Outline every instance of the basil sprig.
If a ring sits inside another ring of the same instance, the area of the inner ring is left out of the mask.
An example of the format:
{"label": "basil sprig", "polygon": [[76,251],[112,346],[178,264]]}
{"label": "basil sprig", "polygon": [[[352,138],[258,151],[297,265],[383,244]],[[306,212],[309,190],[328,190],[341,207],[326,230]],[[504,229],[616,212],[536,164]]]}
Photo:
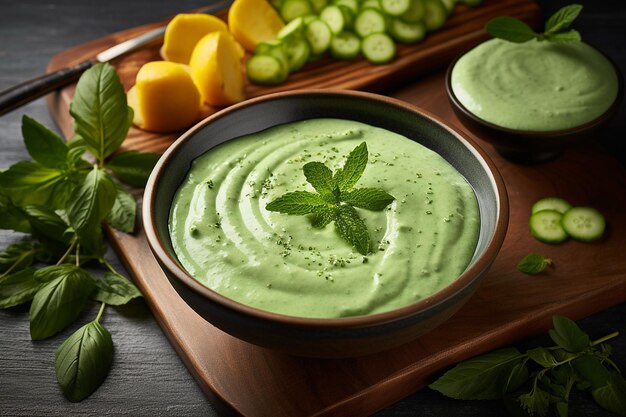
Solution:
{"label": "basil sprig", "polygon": [[466,400],[488,400],[499,399],[504,400],[508,410],[514,415],[546,416],[552,406],[559,417],[566,417],[568,413],[568,403],[572,389],[589,391],[598,405],[607,410],[626,417],[626,382],[618,367],[610,358],[611,348],[607,341],[618,336],[618,331],[594,341],[571,320],[562,316],[553,316],[553,329],[548,332],[555,345],[550,347],[537,347],[522,353],[517,348],[507,348],[498,350],[461,362],[433,383],[428,386],[451,398]]}
{"label": "basil sprig", "polygon": [[395,198],[383,190],[376,188],[353,188],[361,177],[366,167],[368,160],[367,144],[363,142],[350,152],[343,167],[334,172],[321,162],[309,162],[302,167],[307,181],[317,192],[297,191],[285,194],[266,205],[267,210],[293,215],[312,215],[312,225],[317,228],[322,228],[334,221],[336,231],[347,242],[356,248],[359,253],[366,255],[371,251],[371,239],[366,225],[354,207],[375,211],[381,211],[390,204]]}
{"label": "basil sprig", "polygon": [[[131,193],[122,185],[143,186],[158,158],[158,154],[117,151],[126,136],[134,114],[128,106],[122,85],[113,67],[107,64],[97,64],[83,74],[77,85],[70,112],[74,120],[76,136],[66,143],[55,133],[28,116],[22,118],[22,132],[26,148],[32,160],[18,162],[0,174],[0,227],[30,234],[30,239],[9,246],[0,253],[0,308],[7,308],[30,302],[30,331],[33,341],[51,337],[73,324],[93,299],[103,303],[97,318],[71,335],[57,350],[55,361],[58,382],[69,401],[79,401],[91,394],[104,381],[112,362],[112,341],[109,333],[99,322],[106,305],[122,305],[142,295],[138,289],[110,265],[104,256],[106,249],[103,237],[103,222],[126,233],[134,231],[137,204]],[[106,273],[98,274],[83,267],[90,262],[103,267]],[[89,162],[82,158],[88,151],[91,155]]]}
{"label": "basil sprig", "polygon": [[521,43],[536,39],[540,41],[545,40],[553,42],[565,42],[580,41],[581,37],[579,32],[570,28],[572,24],[582,10],[582,5],[577,4],[573,4],[564,7],[559,10],[547,20],[543,33],[536,33],[529,25],[518,19],[508,16],[503,16],[497,17],[491,20],[486,24],[485,29],[491,36],[511,42]]}

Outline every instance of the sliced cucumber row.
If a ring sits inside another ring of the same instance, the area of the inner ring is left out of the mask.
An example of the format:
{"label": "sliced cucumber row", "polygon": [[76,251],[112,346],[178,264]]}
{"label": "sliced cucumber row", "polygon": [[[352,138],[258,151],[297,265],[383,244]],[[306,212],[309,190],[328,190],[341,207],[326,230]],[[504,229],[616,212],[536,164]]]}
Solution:
{"label": "sliced cucumber row", "polygon": [[587,242],[598,240],[604,235],[606,224],[604,217],[598,210],[590,207],[573,207],[566,201],[560,198],[552,197],[539,200],[533,205],[529,225],[531,233],[537,240],[547,243],[560,243],[566,240],[570,237],[576,240]]}

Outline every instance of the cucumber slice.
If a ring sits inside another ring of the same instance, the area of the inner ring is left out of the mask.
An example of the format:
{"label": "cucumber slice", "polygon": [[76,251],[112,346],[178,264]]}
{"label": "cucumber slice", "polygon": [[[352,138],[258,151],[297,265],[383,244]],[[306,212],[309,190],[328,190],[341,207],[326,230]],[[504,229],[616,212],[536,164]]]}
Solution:
{"label": "cucumber slice", "polygon": [[260,42],[257,46],[254,51],[254,55],[270,55],[276,58],[280,61],[284,72],[289,73],[289,61],[287,51],[285,46],[282,41],[278,40],[274,40],[270,41],[266,41]]}
{"label": "cucumber slice", "polygon": [[327,0],[310,0],[313,10],[314,13],[319,13],[327,6],[328,2]]}
{"label": "cucumber slice", "polygon": [[409,9],[400,16],[401,19],[407,22],[412,23],[416,23],[421,21],[424,17],[425,9],[424,5],[423,0],[412,0]]}
{"label": "cucumber slice", "polygon": [[378,10],[382,10],[382,9],[378,0],[365,0],[361,3],[360,10],[364,10],[368,8],[372,8]]}
{"label": "cucumber slice", "polygon": [[312,4],[307,0],[287,0],[280,6],[280,14],[285,22],[290,22],[298,17],[304,16],[313,12]]}
{"label": "cucumber slice", "polygon": [[399,16],[406,12],[410,8],[411,4],[411,0],[380,0],[381,7],[384,12],[391,16]]}
{"label": "cucumber slice", "polygon": [[533,214],[539,211],[546,210],[548,209],[557,211],[562,214],[563,214],[571,208],[571,204],[563,199],[555,197],[547,197],[539,200],[532,206],[531,211]]}
{"label": "cucumber slice", "polygon": [[339,7],[340,6],[332,5],[324,8],[320,14],[320,19],[324,21],[329,27],[334,34],[338,34],[344,30],[345,22],[344,14]]}
{"label": "cucumber slice", "polygon": [[390,36],[385,33],[371,33],[362,40],[361,47],[364,56],[371,64],[383,64],[389,62],[395,57],[396,51],[396,46]]}
{"label": "cucumber slice", "polygon": [[359,54],[361,47],[361,41],[357,35],[351,32],[345,31],[334,36],[331,42],[330,48],[330,52],[333,57],[339,59],[351,59],[355,57]]}
{"label": "cucumber slice", "polygon": [[332,3],[338,6],[344,6],[351,10],[352,13],[355,14],[358,12],[359,8],[359,2],[356,0],[336,0]]}
{"label": "cucumber slice", "polygon": [[547,243],[559,243],[567,240],[568,235],[562,226],[561,222],[563,215],[555,210],[542,210],[531,215],[529,223],[530,233],[538,240]]}
{"label": "cucumber slice", "polygon": [[252,83],[259,84],[278,84],[286,80],[288,75],[279,59],[272,55],[261,55],[253,55],[246,63],[246,73],[248,78]]}
{"label": "cucumber slice", "polygon": [[332,37],[332,33],[328,25],[323,21],[319,19],[315,19],[308,23],[305,28],[305,36],[311,48],[311,55],[318,55],[326,51],[330,45]]}
{"label": "cucumber slice", "polygon": [[348,7],[342,4],[338,5],[339,9],[342,11],[344,20],[344,30],[351,29],[352,29],[354,21],[355,16],[355,12],[354,12]]}
{"label": "cucumber slice", "polygon": [[598,240],[603,236],[605,230],[606,224],[604,217],[598,210],[590,207],[575,207],[566,211],[562,218],[561,223],[565,231],[574,239],[587,242]]}
{"label": "cucumber slice", "polygon": [[300,69],[307,61],[310,55],[311,51],[309,44],[303,37],[289,37],[282,42],[284,42],[288,60],[289,72],[294,72]]}
{"label": "cucumber slice", "polygon": [[283,39],[294,36],[303,36],[304,28],[305,26],[303,17],[297,17],[282,28],[279,31],[277,35],[278,39]]}
{"label": "cucumber slice", "polygon": [[434,31],[442,27],[446,20],[448,14],[446,9],[441,0],[423,0],[425,10],[424,11],[424,16],[423,20],[428,32]]}
{"label": "cucumber slice", "polygon": [[410,23],[398,18],[391,18],[389,26],[389,32],[394,39],[400,42],[407,43],[414,43],[422,40],[426,35],[426,30],[425,26],[422,22]]}
{"label": "cucumber slice", "polygon": [[369,8],[359,12],[356,16],[354,23],[354,30],[356,34],[363,38],[374,33],[382,33],[386,31],[386,23],[385,16],[380,11]]}

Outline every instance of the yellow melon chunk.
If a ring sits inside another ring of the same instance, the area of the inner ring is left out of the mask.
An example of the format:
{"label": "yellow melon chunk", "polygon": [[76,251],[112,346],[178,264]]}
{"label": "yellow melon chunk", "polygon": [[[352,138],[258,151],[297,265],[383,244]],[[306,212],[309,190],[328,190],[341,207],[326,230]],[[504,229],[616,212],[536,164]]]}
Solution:
{"label": "yellow melon chunk", "polygon": [[137,75],[135,86],[130,89],[127,95],[129,105],[134,109],[134,123],[139,127],[146,130],[158,132],[172,132],[188,127],[201,118],[201,100],[199,92],[192,80],[187,65],[163,61],[153,61],[143,65]]}
{"label": "yellow melon chunk", "polygon": [[277,12],[267,0],[235,0],[229,11],[228,18],[228,22],[231,32],[237,41],[248,51],[253,52],[258,43],[271,40],[276,39],[278,33],[284,24],[281,18]]}
{"label": "yellow melon chunk", "polygon": [[209,33],[216,31],[228,32],[228,28],[225,22],[218,18],[212,15],[200,13],[191,13],[189,14],[179,14],[174,17],[167,26],[164,37],[164,42],[162,50],[162,54],[165,60],[186,64],[188,64],[194,47],[201,38]]}
{"label": "yellow melon chunk", "polygon": [[191,77],[198,88],[203,99],[207,104],[215,106],[224,106],[236,103],[244,100],[244,79],[240,56],[237,47],[237,43],[230,34],[223,32],[212,32],[201,39],[197,44],[192,54],[190,62]]}

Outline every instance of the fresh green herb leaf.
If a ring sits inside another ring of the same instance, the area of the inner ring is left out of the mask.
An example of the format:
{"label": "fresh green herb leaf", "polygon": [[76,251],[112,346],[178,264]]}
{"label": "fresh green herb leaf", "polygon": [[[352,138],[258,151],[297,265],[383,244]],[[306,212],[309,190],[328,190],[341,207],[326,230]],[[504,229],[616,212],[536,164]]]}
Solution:
{"label": "fresh green herb leaf", "polygon": [[0,280],[0,309],[8,308],[22,304],[32,300],[42,284],[35,279],[34,276],[36,269],[35,267],[30,267],[14,273],[5,277]]}
{"label": "fresh green herb leaf", "polygon": [[555,365],[557,361],[549,350],[542,347],[536,347],[538,348],[531,349],[527,351],[527,356],[538,364],[544,367],[551,367]]}
{"label": "fresh green herb leaf", "polygon": [[581,382],[586,382],[589,384],[589,388],[599,388],[605,386],[609,381],[610,375],[609,371],[605,368],[600,360],[594,354],[585,354],[572,361],[572,365],[578,377]]}
{"label": "fresh green herb leaf", "polygon": [[55,133],[31,118],[25,115],[22,119],[22,134],[27,149],[32,158],[44,167],[62,170],[66,167],[68,148],[61,138]]}
{"label": "fresh green herb leaf", "polygon": [[309,162],[303,166],[304,174],[307,180],[314,188],[317,192],[323,195],[326,194],[332,194],[337,186],[333,177],[333,173],[327,166],[320,162]]}
{"label": "fresh green herb leaf", "polygon": [[356,248],[360,254],[367,255],[370,251],[370,247],[371,245],[369,233],[366,225],[357,212],[352,206],[344,205],[340,205],[336,211],[335,216],[335,223],[337,231],[342,238]]}
{"label": "fresh green herb leaf", "polygon": [[544,35],[546,39],[552,42],[568,42],[581,41],[581,36],[579,32],[573,29],[563,32],[551,34]]}
{"label": "fresh green herb leaf", "polygon": [[80,328],[61,344],[55,353],[55,368],[58,382],[68,400],[76,403],[87,397],[97,389],[105,379],[112,364],[113,356],[113,345],[111,335],[98,321],[94,320]]}
{"label": "fresh green herb leaf", "polygon": [[607,384],[592,391],[593,399],[603,408],[621,416],[626,416],[626,381],[622,375],[612,371]]}
{"label": "fresh green herb leaf", "polygon": [[29,161],[21,161],[11,166],[8,170],[0,173],[0,188],[6,196],[10,198],[13,203],[19,206],[30,204],[53,205],[55,208],[59,206],[54,202],[58,201],[55,194],[57,190],[56,186],[64,180],[65,175],[62,171],[55,169],[47,168],[37,163]]}
{"label": "fresh green herb leaf", "polygon": [[428,386],[432,389],[436,390],[449,397],[457,399],[473,400],[502,398],[502,389],[505,385],[514,367],[522,361],[524,356],[515,348],[506,348],[485,354],[460,363],[455,367],[447,372],[440,378]]}
{"label": "fresh green herb leaf", "polygon": [[22,208],[29,221],[31,226],[32,234],[39,238],[43,237],[66,244],[69,244],[69,238],[65,233],[69,226],[55,211],[45,206],[39,205],[29,205]]}
{"label": "fresh green herb leaf", "polygon": [[0,252],[0,272],[4,274],[0,274],[0,280],[7,271],[16,272],[29,267],[33,262],[35,258],[35,248],[30,242],[19,242],[9,246],[2,252]]}
{"label": "fresh green herb leaf", "polygon": [[522,407],[532,415],[537,414],[542,417],[547,415],[550,403],[550,397],[549,393],[538,387],[536,382],[531,392],[520,395],[519,400]]}
{"label": "fresh green herb leaf", "polygon": [[518,43],[523,43],[536,38],[538,35],[530,26],[518,19],[507,16],[500,16],[491,20],[486,24],[485,29],[491,36],[511,42]]}
{"label": "fresh green herb leaf", "polygon": [[567,402],[557,402],[555,406],[557,413],[559,417],[568,417],[569,413],[569,409],[568,404]]}
{"label": "fresh green herb leaf", "polygon": [[40,340],[52,336],[74,321],[83,309],[87,300],[95,287],[95,280],[88,272],[76,266],[63,264],[58,266],[56,277],[43,285],[35,295],[30,310],[30,331],[32,340]]}
{"label": "fresh green herb leaf", "polygon": [[533,275],[538,274],[544,271],[547,267],[552,265],[552,260],[541,255],[536,253],[531,253],[525,257],[517,264],[517,268],[520,272]]}
{"label": "fresh green herb leaf", "polygon": [[319,229],[323,228],[331,222],[335,220],[335,209],[330,208],[320,213],[313,214],[312,221],[312,226]]}
{"label": "fresh green herb leaf", "polygon": [[135,285],[126,278],[116,273],[107,272],[102,279],[98,280],[96,283],[98,290],[95,295],[95,299],[110,305],[118,306],[127,304],[131,300],[142,296],[142,295]]}
{"label": "fresh green herb leaf", "polygon": [[321,213],[330,207],[328,203],[317,194],[304,191],[298,191],[294,192],[288,193],[265,205],[267,210],[293,215],[302,215],[316,213]]}
{"label": "fresh green herb leaf", "polygon": [[358,188],[341,194],[341,200],[347,204],[352,206],[375,211],[381,211],[394,201],[395,198],[383,190],[375,188]]}
{"label": "fresh green herb leaf", "polygon": [[335,172],[334,177],[335,182],[340,191],[346,191],[350,189],[358,182],[366,167],[368,160],[368,152],[366,142],[363,142],[350,152],[343,167]]}
{"label": "fresh green herb leaf", "polygon": [[523,361],[518,363],[512,368],[504,387],[503,393],[510,393],[514,392],[521,386],[525,383],[528,378],[529,372],[525,362]]}
{"label": "fresh green herb leaf", "polygon": [[588,335],[581,330],[575,322],[563,316],[555,315],[553,319],[554,330],[549,330],[549,335],[556,344],[569,352],[575,353],[584,351],[586,349],[590,346],[590,340]]}
{"label": "fresh green herb leaf", "polygon": [[135,227],[136,209],[137,204],[133,196],[120,185],[115,183],[116,194],[114,203],[106,218],[107,223],[116,229],[128,233],[132,233]]}
{"label": "fresh green herb leaf", "polygon": [[25,233],[30,233],[30,225],[20,208],[13,204],[9,197],[8,197],[0,191],[0,213],[3,213],[0,217],[0,229],[4,229],[13,230]]}
{"label": "fresh green herb leaf", "polygon": [[160,156],[159,154],[133,151],[128,151],[114,155],[104,166],[109,169],[122,181],[132,186],[139,187],[145,186],[149,176]]}
{"label": "fresh green herb leaf", "polygon": [[101,63],[95,65],[84,73],[78,81],[73,101],[70,106],[70,113],[74,119],[75,132],[84,140],[88,150],[101,162],[119,147],[126,137],[129,128],[132,122],[133,113],[131,108],[127,106],[127,99],[122,85],[114,69],[110,64]]}
{"label": "fresh green herb leaf", "polygon": [[550,17],[545,24],[544,33],[549,34],[561,32],[568,29],[574,21],[579,15],[582,10],[583,6],[579,4],[572,4],[564,7],[559,10]]}

